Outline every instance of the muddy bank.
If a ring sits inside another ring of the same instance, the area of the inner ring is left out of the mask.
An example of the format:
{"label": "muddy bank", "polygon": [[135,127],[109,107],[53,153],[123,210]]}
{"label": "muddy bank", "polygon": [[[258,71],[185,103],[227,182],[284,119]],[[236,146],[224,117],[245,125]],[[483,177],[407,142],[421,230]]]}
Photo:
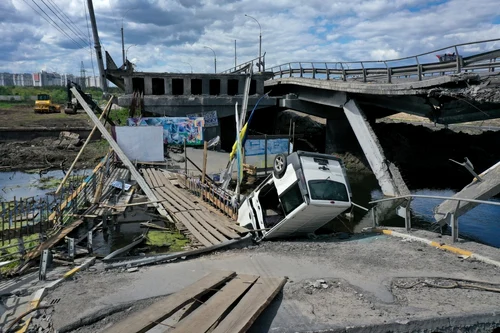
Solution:
{"label": "muddy bank", "polygon": [[[418,125],[392,122],[388,123],[380,122],[372,125],[384,150],[386,158],[398,166],[405,181],[410,189],[433,188],[443,188],[460,189],[470,182],[472,177],[464,168],[452,163],[449,158],[463,163],[465,157],[469,158],[478,173],[483,171],[500,160],[500,132],[454,128],[450,129],[440,129]],[[302,150],[324,152],[326,132],[324,119],[299,114],[295,112],[285,111],[277,114],[275,133],[288,133],[290,119],[296,122],[295,133],[299,137],[296,141],[295,150]],[[344,161],[349,171],[356,173],[372,173],[362,151],[358,150],[339,155]]]}
{"label": "muddy bank", "polygon": [[[61,168],[61,164],[66,169],[70,166],[80,149],[81,142],[76,144],[70,143],[66,143],[59,138],[46,138],[40,137],[32,140],[24,141],[4,141],[0,142],[0,171],[6,171],[40,169],[48,168],[53,169]],[[78,168],[93,168],[107,151],[107,144],[102,141],[94,141],[87,146],[80,158],[76,166]]]}

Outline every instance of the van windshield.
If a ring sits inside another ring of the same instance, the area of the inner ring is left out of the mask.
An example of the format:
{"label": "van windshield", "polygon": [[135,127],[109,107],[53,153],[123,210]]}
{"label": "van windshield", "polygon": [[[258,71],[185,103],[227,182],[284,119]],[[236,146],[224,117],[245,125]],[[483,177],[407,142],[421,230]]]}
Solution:
{"label": "van windshield", "polygon": [[347,191],[346,186],[342,183],[331,180],[326,179],[324,180],[311,180],[307,183],[309,184],[310,196],[312,200],[321,200],[340,201],[349,202],[348,192]]}

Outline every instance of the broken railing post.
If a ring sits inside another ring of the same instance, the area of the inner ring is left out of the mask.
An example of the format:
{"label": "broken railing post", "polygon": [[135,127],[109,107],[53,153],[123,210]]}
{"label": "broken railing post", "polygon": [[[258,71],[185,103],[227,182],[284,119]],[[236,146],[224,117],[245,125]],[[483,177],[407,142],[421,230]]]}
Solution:
{"label": "broken railing post", "polygon": [[371,211],[372,215],[372,219],[373,225],[372,225],[374,228],[378,226],[377,210],[377,206],[373,206],[375,207],[372,207]]}
{"label": "broken railing post", "polygon": [[412,199],[411,196],[408,200],[405,210],[405,227],[407,232],[411,231],[411,212],[410,207]]}
{"label": "broken railing post", "polygon": [[87,249],[89,253],[89,254],[93,252],[93,236],[92,231],[91,229],[88,233],[87,240]]}
{"label": "broken railing post", "polygon": [[184,143],[183,141],[184,147],[184,160],[185,158],[184,165],[186,181],[188,178],[188,176],[187,161],[188,163],[187,159],[186,138],[184,138]]}
{"label": "broken railing post", "polygon": [[75,242],[74,238],[69,238],[69,237],[67,238],[68,244],[68,255],[71,260],[74,261],[75,257]]}
{"label": "broken railing post", "polygon": [[50,263],[50,250],[48,249],[44,249],[46,250],[43,250],[40,262],[39,273],[39,280],[42,281],[46,280],[46,275],[48,267]]}
{"label": "broken railing post", "polygon": [[203,160],[203,165],[201,183],[201,193],[200,197],[201,197],[203,201],[204,198],[204,192],[205,180],[207,165],[207,156],[208,152],[207,151],[208,143],[205,139],[204,143]]}
{"label": "broken railing post", "polygon": [[450,218],[450,224],[452,231],[452,241],[453,243],[458,242],[459,230],[458,226],[458,222],[457,211],[460,205],[460,200],[458,200],[455,208],[454,211],[449,214]]}

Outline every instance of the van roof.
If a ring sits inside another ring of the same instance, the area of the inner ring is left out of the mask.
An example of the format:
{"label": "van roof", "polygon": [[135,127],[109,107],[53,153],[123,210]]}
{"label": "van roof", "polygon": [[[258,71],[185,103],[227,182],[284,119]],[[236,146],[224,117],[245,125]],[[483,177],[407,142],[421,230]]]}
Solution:
{"label": "van roof", "polygon": [[297,151],[295,152],[298,156],[313,157],[320,158],[325,159],[325,158],[338,161],[340,163],[342,163],[342,159],[336,156],[332,155],[327,155],[318,153],[302,151]]}

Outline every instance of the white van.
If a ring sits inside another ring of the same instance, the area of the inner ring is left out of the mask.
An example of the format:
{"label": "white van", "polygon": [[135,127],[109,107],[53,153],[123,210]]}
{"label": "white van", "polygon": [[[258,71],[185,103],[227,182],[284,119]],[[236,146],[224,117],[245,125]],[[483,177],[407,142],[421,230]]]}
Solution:
{"label": "white van", "polygon": [[330,155],[298,151],[289,155],[279,154],[274,159],[273,171],[241,204],[238,213],[238,221],[241,226],[255,230],[257,239],[267,239],[294,236],[312,233],[351,207],[351,192],[345,169],[341,159]]}

